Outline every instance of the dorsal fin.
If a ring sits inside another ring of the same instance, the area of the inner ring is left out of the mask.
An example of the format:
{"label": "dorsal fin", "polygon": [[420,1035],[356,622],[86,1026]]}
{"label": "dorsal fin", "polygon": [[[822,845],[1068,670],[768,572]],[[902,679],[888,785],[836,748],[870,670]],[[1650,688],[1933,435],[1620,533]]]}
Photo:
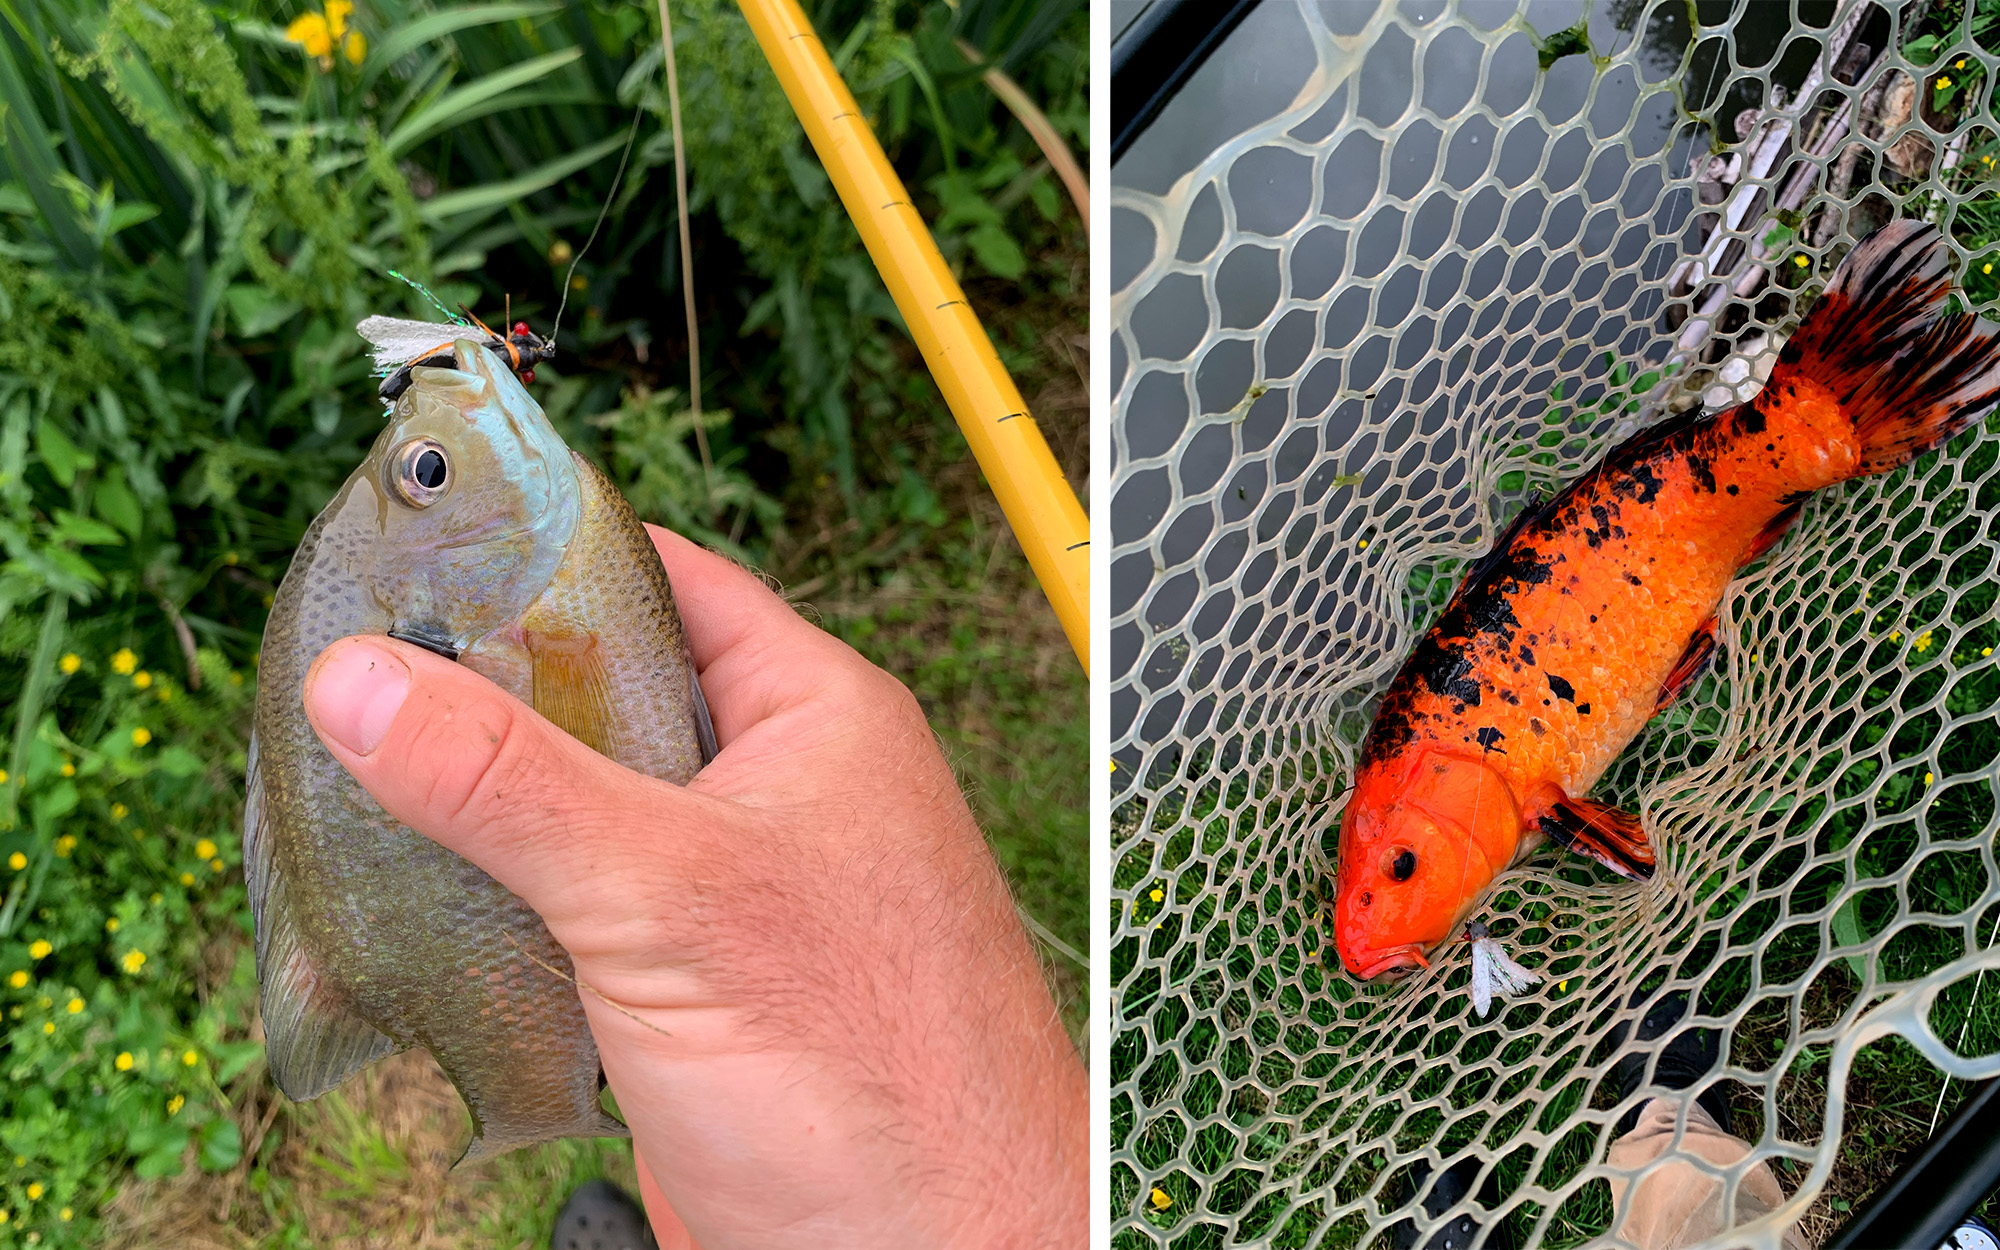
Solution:
{"label": "dorsal fin", "polygon": [[1530,495],[1526,504],[1497,539],[1491,549],[1468,568],[1460,585],[1470,585],[1482,578],[1495,566],[1524,530],[1536,521],[1548,515],[1559,495],[1544,501],[1539,495]]}
{"label": "dorsal fin", "polygon": [[257,740],[253,731],[248,751],[244,838],[246,881],[255,924],[255,945],[260,988],[260,1006],[270,1070],[281,1091],[296,1102],[315,1098],[375,1061],[405,1048],[356,1015],[345,997],[319,977],[289,907],[287,886],[278,870]]}

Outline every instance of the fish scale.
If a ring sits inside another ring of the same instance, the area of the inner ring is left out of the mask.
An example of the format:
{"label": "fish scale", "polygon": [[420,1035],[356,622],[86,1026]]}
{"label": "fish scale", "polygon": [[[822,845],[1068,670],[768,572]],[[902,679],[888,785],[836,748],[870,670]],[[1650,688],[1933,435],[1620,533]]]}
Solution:
{"label": "fish scale", "polygon": [[[713,752],[713,740],[667,579],[648,534],[611,483],[566,448],[511,371],[471,340],[454,345],[458,369],[418,368],[369,456],[309,529],[275,597],[262,651],[245,820],[247,873],[256,921],[261,1000],[274,1079],[295,1100],[316,1097],[382,1056],[417,1044],[431,1051],[473,1114],[474,1135],[461,1163],[553,1137],[626,1134],[598,1105],[602,1074],[567,954],[528,905],[469,861],[389,817],[323,746],[303,714],[303,684],[312,661],[331,643],[354,634],[397,635],[453,655],[619,763],[659,779],[685,783]],[[441,498],[418,508],[396,492],[397,457],[432,446],[450,472]]]}

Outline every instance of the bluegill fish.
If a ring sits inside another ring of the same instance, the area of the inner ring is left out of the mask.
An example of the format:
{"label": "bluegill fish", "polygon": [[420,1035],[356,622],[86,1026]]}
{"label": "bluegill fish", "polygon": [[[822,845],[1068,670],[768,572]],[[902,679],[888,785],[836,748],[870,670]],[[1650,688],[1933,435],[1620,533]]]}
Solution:
{"label": "bluegill fish", "polygon": [[601,1068],[566,954],[530,907],[474,865],[388,816],[325,749],[306,720],[302,690],[308,667],[327,645],[352,634],[390,635],[457,658],[612,760],[651,776],[683,784],[713,755],[713,738],[663,566],[630,506],[595,468],[569,450],[506,362],[478,342],[462,338],[451,347],[456,368],[415,367],[371,453],[310,527],[276,595],[263,641],[245,816],[245,852],[268,1053],[274,1080],[291,1099],[313,1099],[386,1054],[421,1045],[433,1054],[472,1112],[474,1134],[461,1163],[550,1138],[626,1134],[600,1107]]}
{"label": "bluegill fish", "polygon": [[1728,409],[1673,417],[1637,435],[1547,503],[1526,509],[1463,583],[1386,692],[1364,745],[1341,828],[1335,927],[1342,962],[1361,979],[1423,966],[1500,872],[1548,838],[1630,877],[1651,876],[1656,856],[1639,816],[1586,797],[1593,784],[1650,720],[1698,679],[1716,651],[1717,609],[1733,577],[1783,536],[1813,492],[1854,477],[1891,472],[1965,429],[2000,396],[2000,326],[1947,310],[1947,248],[1937,228],[1902,220],[1874,232],[1843,260],[1754,400]]}

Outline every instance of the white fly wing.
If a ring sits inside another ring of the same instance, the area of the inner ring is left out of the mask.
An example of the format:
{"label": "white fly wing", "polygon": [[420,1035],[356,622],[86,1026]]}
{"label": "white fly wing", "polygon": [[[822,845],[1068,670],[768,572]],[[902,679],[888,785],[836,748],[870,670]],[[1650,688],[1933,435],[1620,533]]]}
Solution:
{"label": "white fly wing", "polygon": [[1475,1012],[1483,1020],[1490,1010],[1494,990],[1493,944],[1490,939],[1479,939],[1473,942],[1471,992]]}
{"label": "white fly wing", "polygon": [[1510,996],[1518,996],[1541,984],[1541,977],[1536,973],[1512,961],[1495,942],[1495,961],[1494,968],[1501,993]]}
{"label": "white fly wing", "polygon": [[471,327],[450,323],[436,323],[376,315],[365,318],[357,324],[356,331],[372,345],[377,370],[386,373],[472,332]]}
{"label": "white fly wing", "polygon": [[1542,982],[1540,976],[1510,959],[1497,941],[1491,938],[1479,938],[1473,944],[1472,997],[1477,1014],[1483,1019],[1488,1012],[1493,996],[1518,996]]}

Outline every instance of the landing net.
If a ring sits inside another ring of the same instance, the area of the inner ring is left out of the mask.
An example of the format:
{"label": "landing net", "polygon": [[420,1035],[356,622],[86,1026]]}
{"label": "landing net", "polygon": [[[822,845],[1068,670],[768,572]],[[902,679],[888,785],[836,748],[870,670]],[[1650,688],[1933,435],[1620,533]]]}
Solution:
{"label": "landing net", "polygon": [[[1849,1098],[1854,1069],[1899,1036],[1935,1068],[1919,1117],[1944,1079],[2000,1075],[1992,1027],[1966,1028],[1976,981],[2000,968],[2000,866],[1994,862],[2000,419],[1990,419],[1905,470],[1820,492],[1790,536],[1727,596],[1716,668],[1623,754],[1593,795],[1642,813],[1662,863],[1652,882],[1632,884],[1550,848],[1504,874],[1476,914],[1544,984],[1475,1018],[1462,942],[1405,983],[1360,985],[1340,970],[1329,925],[1342,793],[1378,696],[1451,590],[1531,493],[1550,494],[1635,430],[1687,405],[1747,398],[1845,250],[1890,216],[1928,216],[1954,237],[1954,273],[1982,312],[1993,309],[1995,131],[1988,101],[1999,61],[1966,23],[1911,49],[1921,6],[1689,4],[1684,0],[1482,6],[1357,1],[1285,12],[1317,63],[1290,105],[1221,145],[1163,195],[1116,189],[1113,232],[1140,243],[1113,301],[1113,1227],[1116,1246],[1380,1245],[1401,1219],[1419,1244],[1470,1214],[1479,1244],[1617,1244],[1605,1156],[1620,1117],[1653,1093],[1657,1047],[1630,1036],[1648,1010],[1684,992],[1690,1025],[1718,1031],[1721,1059],[1687,1094],[1722,1082],[1754,1160],[1771,1161],[1789,1202],[1717,1244],[1770,1246],[1827,1188],[1844,1134],[1882,1111]],[[1454,1205],[1421,1205],[1437,1174],[1469,1158],[1478,1171]],[[1640,1089],[1623,1095],[1616,1067],[1629,1054],[1645,1067]],[[1251,73],[1225,44],[1205,72]]]}

